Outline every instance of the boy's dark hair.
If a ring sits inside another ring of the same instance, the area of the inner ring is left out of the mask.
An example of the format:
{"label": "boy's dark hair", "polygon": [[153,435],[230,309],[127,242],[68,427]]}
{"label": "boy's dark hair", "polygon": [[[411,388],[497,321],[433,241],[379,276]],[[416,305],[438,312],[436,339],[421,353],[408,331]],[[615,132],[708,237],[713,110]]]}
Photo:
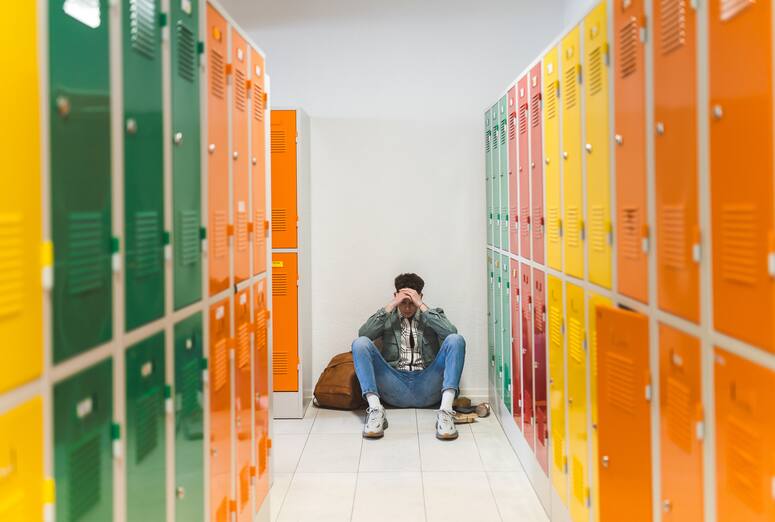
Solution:
{"label": "boy's dark hair", "polygon": [[406,274],[401,274],[396,277],[394,282],[396,291],[398,291],[404,288],[410,288],[416,290],[420,295],[424,287],[424,282],[421,277],[414,273],[404,273]]}

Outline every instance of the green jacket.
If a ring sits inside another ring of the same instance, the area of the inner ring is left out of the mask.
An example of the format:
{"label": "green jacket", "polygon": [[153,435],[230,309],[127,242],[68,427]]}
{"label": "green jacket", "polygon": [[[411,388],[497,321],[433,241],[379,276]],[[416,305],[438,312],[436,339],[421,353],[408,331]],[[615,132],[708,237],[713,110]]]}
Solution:
{"label": "green jacket", "polygon": [[[359,328],[359,337],[369,337],[372,341],[382,338],[382,356],[393,367],[397,366],[400,352],[401,324],[400,314],[396,308],[388,314],[382,307]],[[448,335],[457,333],[457,329],[446,317],[441,308],[429,309],[425,312],[417,311],[420,315],[419,320],[418,337],[421,341],[421,353],[427,367],[435,358],[444,340]]]}

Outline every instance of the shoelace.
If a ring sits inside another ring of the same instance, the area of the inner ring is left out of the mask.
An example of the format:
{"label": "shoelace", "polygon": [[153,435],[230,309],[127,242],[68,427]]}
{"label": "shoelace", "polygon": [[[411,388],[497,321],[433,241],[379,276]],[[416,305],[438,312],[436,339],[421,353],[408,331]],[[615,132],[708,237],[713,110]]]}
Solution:
{"label": "shoelace", "polygon": [[376,416],[374,417],[371,416],[372,413],[379,413],[381,410],[378,408],[373,408],[369,407],[366,411],[367,419],[366,423],[367,425],[371,423],[376,423],[378,419],[377,418]]}
{"label": "shoelace", "polygon": [[437,411],[441,414],[439,418],[441,422],[448,423],[454,426],[454,412],[452,412],[445,410],[439,410]]}

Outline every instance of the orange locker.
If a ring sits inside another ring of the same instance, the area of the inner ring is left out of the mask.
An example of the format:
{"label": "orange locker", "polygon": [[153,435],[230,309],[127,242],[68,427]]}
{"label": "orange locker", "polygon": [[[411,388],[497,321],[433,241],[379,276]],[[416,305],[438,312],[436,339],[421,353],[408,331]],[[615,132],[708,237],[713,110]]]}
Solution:
{"label": "orange locker", "polygon": [[209,321],[209,366],[211,375],[210,394],[210,495],[211,519],[215,522],[227,522],[231,520],[230,498],[231,484],[230,472],[231,468],[231,383],[232,385],[230,362],[233,347],[230,335],[230,301],[226,299],[211,306]]}
{"label": "orange locker", "polygon": [[298,255],[294,253],[275,253],[273,255],[272,271],[273,323],[273,349],[272,353],[273,369],[273,388],[275,392],[296,392],[299,386],[298,375],[299,354],[298,349],[299,334],[298,329],[298,306],[299,302],[298,287]]}
{"label": "orange locker", "polygon": [[248,228],[250,195],[249,180],[249,144],[248,140],[249,124],[249,73],[248,66],[249,48],[244,38],[232,26],[231,30],[232,112],[232,148],[233,214],[232,218],[234,234],[234,268],[235,284],[250,278],[250,236]]}
{"label": "orange locker", "polygon": [[618,213],[617,241],[618,285],[620,293],[645,303],[648,299],[648,238],[646,188],[645,83],[645,41],[642,37],[645,32],[645,13],[644,0],[633,0],[614,7],[614,33],[617,39],[614,80],[615,98],[614,124],[615,132],[616,198]]}
{"label": "orange locker", "polygon": [[773,478],[775,474],[775,454],[772,449],[775,438],[775,410],[771,398],[775,372],[718,348],[715,352],[714,378],[715,390],[717,519],[721,522],[731,521],[762,522],[775,520],[775,497],[773,490]]}
{"label": "orange locker", "polygon": [[254,323],[255,327],[254,344],[254,366],[255,418],[254,438],[256,450],[256,478],[255,485],[256,505],[261,506],[269,490],[268,462],[269,418],[269,393],[268,324],[269,312],[267,308],[267,294],[266,279],[262,279],[255,284],[253,293],[254,301]]}
{"label": "orange locker", "polygon": [[237,521],[245,520],[250,521],[253,517],[251,499],[252,434],[252,419],[253,403],[251,391],[251,359],[252,349],[251,342],[253,326],[251,315],[250,289],[246,288],[235,295],[234,313],[235,319],[234,386],[234,406],[235,424],[234,429],[236,440],[236,453]]}
{"label": "orange locker", "polygon": [[660,308],[691,321],[699,323],[699,287],[700,231],[698,219],[697,114],[697,90],[696,49],[697,27],[696,11],[683,7],[676,1],[654,3],[655,52],[654,57],[655,178],[657,217],[657,269],[658,303]]}
{"label": "orange locker", "polygon": [[208,191],[207,195],[208,207],[209,253],[208,258],[210,295],[214,295],[229,288],[229,243],[228,239],[229,225],[229,196],[228,121],[227,75],[228,67],[227,22],[215,8],[208,3],[207,8],[207,39],[208,71],[207,75],[208,159]]}
{"label": "orange locker", "polygon": [[508,157],[509,217],[510,251],[518,256],[519,250],[519,244],[518,240],[519,232],[519,224],[518,220],[519,212],[518,185],[517,160],[517,110],[518,108],[515,84],[508,90]]}
{"label": "orange locker", "polygon": [[590,500],[589,477],[589,433],[588,426],[590,410],[587,389],[587,378],[586,329],[584,291],[581,287],[566,283],[567,351],[568,451],[569,449],[568,467],[570,478],[569,512],[574,522],[588,521]]}
{"label": "orange locker", "polygon": [[526,74],[517,81],[518,127],[518,160],[519,210],[520,240],[519,254],[526,259],[531,259],[531,228],[530,205],[529,130],[529,103],[528,78]]}
{"label": "orange locker", "polygon": [[775,352],[775,218],[773,178],[773,137],[772,2],[762,2],[725,0],[709,3],[710,123],[710,169],[712,222],[714,327],[721,332]]}
{"label": "orange locker", "polygon": [[251,78],[250,82],[251,112],[250,116],[251,132],[251,158],[250,167],[252,186],[252,204],[253,262],[253,275],[259,274],[266,271],[267,259],[267,249],[268,223],[266,213],[266,131],[265,119],[267,100],[265,88],[265,60],[259,52],[251,48],[250,52],[251,56],[249,74]]}
{"label": "orange locker", "polygon": [[298,212],[297,193],[297,150],[296,143],[297,129],[296,110],[273,110],[271,121],[272,203],[272,236],[273,248],[298,248],[297,229]]}
{"label": "orange locker", "polygon": [[702,440],[704,429],[701,390],[701,347],[698,339],[665,325],[659,325],[660,360],[660,386],[661,488],[663,511],[662,518],[663,522],[703,521],[703,463]]}
{"label": "orange locker", "polygon": [[649,371],[649,329],[647,316],[605,306],[598,306],[596,310],[598,347],[599,424],[598,428],[599,448],[598,472],[599,476],[599,521],[604,522],[637,521],[652,522],[650,414],[651,382]]}

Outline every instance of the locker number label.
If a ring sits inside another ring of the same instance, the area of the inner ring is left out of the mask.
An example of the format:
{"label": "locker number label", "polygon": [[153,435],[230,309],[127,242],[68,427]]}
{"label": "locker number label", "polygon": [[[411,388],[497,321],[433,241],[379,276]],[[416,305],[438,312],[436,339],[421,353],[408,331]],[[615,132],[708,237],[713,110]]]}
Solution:
{"label": "locker number label", "polygon": [[63,7],[65,13],[75,19],[93,29],[101,26],[101,15],[100,11],[99,0],[65,0]]}
{"label": "locker number label", "polygon": [[185,13],[190,15],[192,12],[192,4],[191,0],[181,0],[181,10]]}
{"label": "locker number label", "polygon": [[273,261],[272,266],[274,268],[283,268],[284,266],[284,262],[282,261]]}

